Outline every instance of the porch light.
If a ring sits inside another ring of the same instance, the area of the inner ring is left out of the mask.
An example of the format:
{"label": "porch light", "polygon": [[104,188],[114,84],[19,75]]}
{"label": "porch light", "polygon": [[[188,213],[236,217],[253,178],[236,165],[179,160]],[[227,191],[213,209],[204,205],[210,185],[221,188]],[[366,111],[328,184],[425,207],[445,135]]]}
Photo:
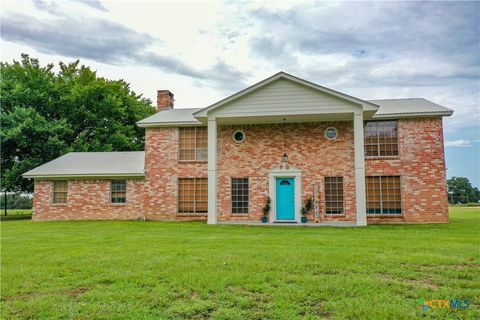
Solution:
{"label": "porch light", "polygon": [[287,153],[284,153],[283,157],[282,155],[282,162],[286,164],[287,162],[288,164],[288,157]]}

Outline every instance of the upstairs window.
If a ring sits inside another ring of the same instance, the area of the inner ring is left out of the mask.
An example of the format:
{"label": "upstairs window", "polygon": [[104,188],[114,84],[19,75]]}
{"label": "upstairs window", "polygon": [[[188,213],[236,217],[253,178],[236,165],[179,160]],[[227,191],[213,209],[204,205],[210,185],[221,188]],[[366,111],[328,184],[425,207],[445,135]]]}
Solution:
{"label": "upstairs window", "polygon": [[366,123],[364,130],[365,148],[365,157],[398,156],[398,144],[397,121],[370,121]]}
{"label": "upstairs window", "polygon": [[114,204],[121,204],[126,203],[126,180],[111,180],[111,203]]}
{"label": "upstairs window", "polygon": [[207,132],[207,127],[186,127],[182,128],[179,128],[179,161],[207,161],[207,151],[208,153],[207,144],[208,139]]}
{"label": "upstairs window", "polygon": [[53,202],[54,204],[67,203],[68,184],[68,180],[56,180],[58,181],[53,181]]}

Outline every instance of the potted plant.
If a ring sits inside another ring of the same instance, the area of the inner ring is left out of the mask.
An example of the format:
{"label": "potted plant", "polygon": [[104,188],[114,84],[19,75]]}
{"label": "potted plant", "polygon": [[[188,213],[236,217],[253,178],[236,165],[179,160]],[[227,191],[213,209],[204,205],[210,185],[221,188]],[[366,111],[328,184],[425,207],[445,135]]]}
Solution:
{"label": "potted plant", "polygon": [[312,205],[312,201],[311,198],[308,198],[305,203],[305,206],[301,208],[301,215],[302,213],[301,221],[302,223],[306,223],[307,221],[307,214],[309,210],[310,210]]}
{"label": "potted plant", "polygon": [[265,205],[262,210],[263,214],[263,215],[261,219],[262,223],[266,223],[268,221],[268,217],[271,207],[270,208],[271,201],[270,197],[268,197]]}

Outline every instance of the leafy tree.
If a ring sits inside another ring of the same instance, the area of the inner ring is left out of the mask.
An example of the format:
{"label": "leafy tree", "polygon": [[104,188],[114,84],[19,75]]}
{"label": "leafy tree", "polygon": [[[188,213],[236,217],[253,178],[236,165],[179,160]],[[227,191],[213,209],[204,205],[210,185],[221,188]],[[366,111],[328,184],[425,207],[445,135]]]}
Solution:
{"label": "leafy tree", "polygon": [[86,66],[80,65],[78,60],[70,64],[59,63],[59,71],[54,73],[54,65],[41,66],[38,60],[23,54],[21,61],[0,64],[0,98],[1,112],[0,116],[1,126],[0,130],[1,148],[1,190],[32,192],[34,183],[20,177],[24,172],[71,151],[125,151],[144,150],[144,131],[134,123],[156,112],[150,101],[130,90],[129,84],[122,80],[113,80],[97,77],[96,72]]}
{"label": "leafy tree", "polygon": [[449,203],[457,203],[478,202],[480,199],[480,190],[477,188],[472,186],[468,179],[464,177],[453,177],[449,179],[448,178],[447,182],[449,197]]}
{"label": "leafy tree", "polygon": [[[33,198],[26,195],[18,194],[7,194],[7,208],[10,209],[31,209],[32,207]],[[4,208],[5,204],[5,196],[1,194],[0,199],[0,208]]]}

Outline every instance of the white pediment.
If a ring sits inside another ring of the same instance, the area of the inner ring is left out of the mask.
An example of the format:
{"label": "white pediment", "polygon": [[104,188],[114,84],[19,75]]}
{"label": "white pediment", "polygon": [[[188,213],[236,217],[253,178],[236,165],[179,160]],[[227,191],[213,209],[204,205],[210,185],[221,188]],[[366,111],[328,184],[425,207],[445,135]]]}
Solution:
{"label": "white pediment", "polygon": [[220,101],[194,114],[194,116],[201,118],[213,114],[217,117],[249,117],[283,115],[347,114],[360,110],[376,110],[377,106],[370,103],[303,80],[284,73],[280,73],[276,75]]}

